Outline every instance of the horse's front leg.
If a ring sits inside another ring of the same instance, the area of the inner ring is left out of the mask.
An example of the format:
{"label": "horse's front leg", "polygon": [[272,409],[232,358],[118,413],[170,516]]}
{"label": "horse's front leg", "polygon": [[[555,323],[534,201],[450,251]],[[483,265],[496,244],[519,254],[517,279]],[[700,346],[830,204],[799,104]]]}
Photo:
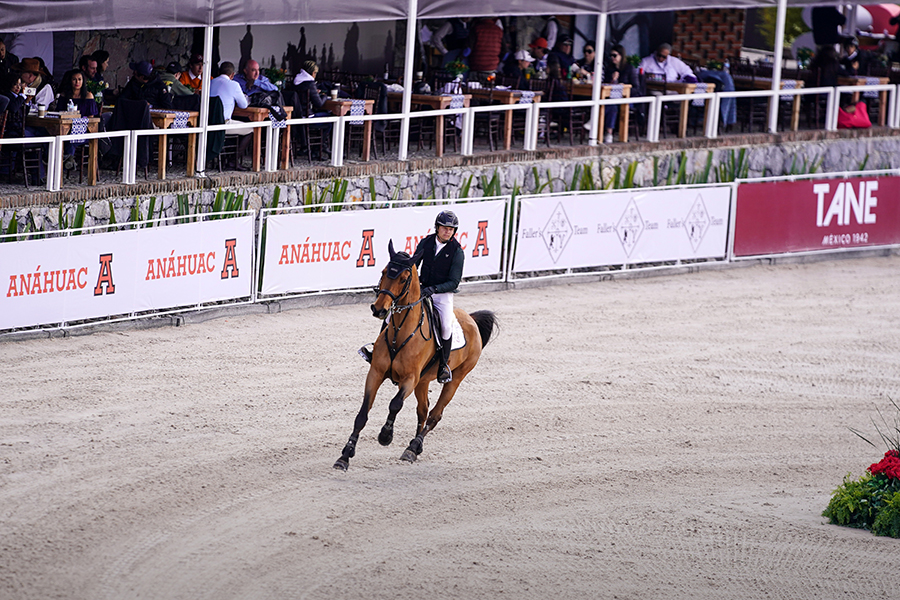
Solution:
{"label": "horse's front leg", "polygon": [[405,380],[400,384],[398,392],[392,399],[389,405],[389,413],[385,423],[378,437],[379,443],[384,446],[391,445],[393,438],[393,429],[395,420],[397,415],[403,407],[404,400],[410,395],[415,385],[415,380]]}
{"label": "horse's front leg", "polygon": [[354,457],[359,435],[365,426],[378,389],[385,378],[384,373],[379,374],[373,366],[369,371],[366,381],[364,397],[362,405],[354,423],[354,430],[342,451],[341,457],[334,463],[333,468],[345,471],[349,468],[349,459]]}

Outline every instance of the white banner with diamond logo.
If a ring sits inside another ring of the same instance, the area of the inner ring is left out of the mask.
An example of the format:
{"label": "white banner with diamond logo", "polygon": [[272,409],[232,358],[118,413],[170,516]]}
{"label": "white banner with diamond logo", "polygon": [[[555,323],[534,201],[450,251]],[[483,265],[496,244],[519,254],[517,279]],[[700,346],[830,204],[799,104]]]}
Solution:
{"label": "white banner with diamond logo", "polygon": [[523,196],[518,199],[518,227],[512,272],[517,273],[708,258],[722,258],[726,256],[731,186],[703,186],[696,187],[643,189]]}

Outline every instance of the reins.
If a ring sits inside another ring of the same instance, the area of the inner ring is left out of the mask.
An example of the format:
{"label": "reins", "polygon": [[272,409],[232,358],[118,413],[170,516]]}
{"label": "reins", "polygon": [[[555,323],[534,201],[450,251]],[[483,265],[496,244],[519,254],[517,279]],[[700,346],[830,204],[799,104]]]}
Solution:
{"label": "reins", "polygon": [[[411,273],[401,292],[396,295],[385,289],[376,289],[376,295],[384,294],[390,296],[392,301],[388,311],[388,317],[393,333],[392,341],[386,334],[386,340],[392,364],[398,354],[417,333],[421,332],[423,340],[430,341],[433,337],[426,337],[422,327],[426,312],[423,306],[420,312],[419,321],[415,329],[398,347],[397,340],[400,332],[410,314],[412,309],[425,301],[426,297],[420,297],[417,301],[407,304],[398,304],[398,302],[408,294],[412,279]],[[406,313],[400,321],[399,325],[395,323],[394,316],[404,312]],[[411,272],[411,267],[404,270]]]}

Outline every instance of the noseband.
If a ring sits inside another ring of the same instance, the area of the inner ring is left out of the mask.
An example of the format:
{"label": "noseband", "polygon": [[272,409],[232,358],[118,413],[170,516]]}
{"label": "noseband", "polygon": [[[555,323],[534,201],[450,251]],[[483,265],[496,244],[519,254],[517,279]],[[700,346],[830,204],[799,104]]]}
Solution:
{"label": "noseband", "polygon": [[424,322],[425,314],[424,308],[420,313],[418,324],[411,334],[401,343],[397,345],[399,333],[410,313],[405,314],[398,325],[394,322],[393,315],[409,310],[423,302],[426,297],[420,297],[417,301],[407,304],[399,304],[400,300],[408,294],[411,284],[412,278],[411,274],[412,264],[405,265],[393,260],[388,266],[386,275],[389,279],[394,280],[406,271],[410,273],[400,293],[396,294],[387,289],[375,287],[376,296],[383,294],[388,296],[393,300],[388,310],[388,315],[393,333],[393,340],[385,336],[392,364],[398,354],[415,335],[418,331],[426,341],[432,339],[425,336],[422,326]]}

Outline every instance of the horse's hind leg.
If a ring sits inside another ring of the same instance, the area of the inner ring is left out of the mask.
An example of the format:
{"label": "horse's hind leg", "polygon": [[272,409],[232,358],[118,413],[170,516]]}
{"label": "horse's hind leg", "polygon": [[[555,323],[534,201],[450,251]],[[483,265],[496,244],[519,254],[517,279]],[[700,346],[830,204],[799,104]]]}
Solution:
{"label": "horse's hind leg", "polygon": [[461,382],[464,375],[458,378],[454,374],[454,379],[443,385],[439,398],[435,406],[428,415],[426,420],[427,404],[427,395],[426,398],[426,403],[423,410],[421,401],[419,407],[422,412],[419,415],[419,425],[417,435],[410,443],[408,447],[401,456],[401,459],[410,462],[414,462],[423,449],[423,444],[425,435],[436,426],[441,419],[443,411],[454,395]]}
{"label": "horse's hind leg", "polygon": [[367,423],[369,412],[374,402],[375,396],[380,385],[384,379],[383,374],[380,379],[377,373],[370,369],[366,382],[364,397],[360,410],[354,422],[354,430],[342,451],[341,457],[332,465],[336,469],[346,471],[349,466],[349,459],[355,457],[355,450],[359,437],[360,433]]}

